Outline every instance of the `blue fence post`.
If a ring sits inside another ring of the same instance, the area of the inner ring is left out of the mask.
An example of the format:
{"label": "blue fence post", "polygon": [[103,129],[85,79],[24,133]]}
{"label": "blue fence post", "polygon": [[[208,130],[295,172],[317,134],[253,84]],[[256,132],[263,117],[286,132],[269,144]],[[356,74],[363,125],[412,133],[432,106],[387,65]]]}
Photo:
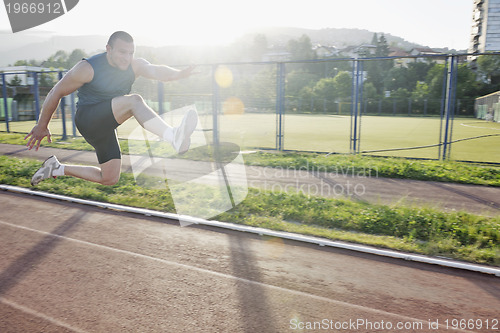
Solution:
{"label": "blue fence post", "polygon": [[73,137],[77,137],[77,133],[75,119],[76,111],[75,96],[75,92],[74,92],[70,95],[71,97],[71,103],[72,129]]}
{"label": "blue fence post", "polygon": [[163,105],[164,101],[164,84],[162,81],[158,81],[158,104],[159,102],[158,114],[162,115],[164,113],[164,109]]}
{"label": "blue fence post", "polygon": [[284,63],[280,62],[277,65],[277,82],[276,113],[277,117],[276,118],[276,134],[277,132],[276,141],[276,149],[279,151],[283,151],[283,141],[284,137],[283,130],[283,125],[284,103],[285,99],[284,95],[285,91],[285,84],[284,86],[285,78]]}
{"label": "blue fence post", "polygon": [[444,68],[442,90],[440,108],[440,125],[439,140],[438,159],[441,159],[443,155],[442,153],[444,145],[443,138],[443,122],[445,114],[445,97],[447,89],[449,57],[446,57]]}
{"label": "blue fence post", "polygon": [[212,110],[213,130],[212,128],[213,142],[214,146],[217,146],[219,143],[219,135],[218,131],[219,123],[218,125],[219,93],[219,89],[218,84],[216,80],[216,74],[218,65],[213,65],[212,68]]}
{"label": "blue fence post", "polygon": [[[62,124],[63,131],[62,140],[66,140],[67,138],[66,124],[65,109],[66,103],[66,99],[67,98],[63,97],[60,102],[60,108],[61,112]],[[63,72],[61,71],[59,71],[59,80],[61,80],[63,76]]]}
{"label": "blue fence post", "polygon": [[34,83],[33,90],[35,102],[35,119],[38,124],[39,115],[40,111],[39,92],[38,73],[37,72],[33,72]]}
{"label": "blue fence post", "polygon": [[450,104],[451,108],[450,113],[448,142],[448,146],[447,159],[451,158],[451,151],[453,143],[452,141],[453,129],[453,124],[457,106],[457,90],[458,68],[458,57],[454,56],[453,57],[455,60],[453,69],[454,73],[451,91],[451,100]]}
{"label": "blue fence post", "polygon": [[360,129],[359,127],[360,123],[359,106],[358,104],[362,97],[362,65],[358,59],[355,59],[353,63],[352,88],[352,94],[351,98],[352,102],[351,115],[351,153],[359,153],[359,137]]}
{"label": "blue fence post", "polygon": [[356,152],[359,153],[361,144],[361,129],[362,113],[361,103],[364,99],[363,95],[364,73],[364,62],[360,60],[358,67],[358,100],[357,125],[357,148]]}
{"label": "blue fence post", "polygon": [[5,75],[6,74],[2,73],[2,90],[4,106],[5,119],[6,125],[6,129],[9,134],[10,132],[8,116],[8,99],[6,83]]}
{"label": "blue fence post", "polygon": [[355,118],[354,117],[356,105],[355,97],[356,87],[357,59],[354,59],[352,65],[352,70],[351,75],[352,79],[351,96],[351,111],[350,138],[350,150],[352,154],[355,147],[355,142],[353,138],[354,122]]}
{"label": "blue fence post", "polygon": [[456,60],[455,56],[451,56],[447,73],[446,87],[445,106],[444,112],[445,112],[444,138],[443,143],[443,150],[441,159],[444,160],[449,159],[450,155],[451,145],[451,135],[452,131],[451,127],[453,118],[455,101],[456,97],[456,75],[457,77],[456,68]]}

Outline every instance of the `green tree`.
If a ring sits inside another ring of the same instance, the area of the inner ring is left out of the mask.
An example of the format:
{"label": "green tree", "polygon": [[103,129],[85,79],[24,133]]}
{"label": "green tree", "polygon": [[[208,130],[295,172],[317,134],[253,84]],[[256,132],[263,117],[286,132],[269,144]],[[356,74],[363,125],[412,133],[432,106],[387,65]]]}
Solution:
{"label": "green tree", "polygon": [[429,86],[427,83],[423,82],[417,82],[416,86],[413,92],[412,91],[411,97],[416,100],[423,100],[428,98],[429,96],[430,91]]}
{"label": "green tree", "polygon": [[253,77],[252,81],[251,90],[249,93],[249,97],[261,107],[265,108],[269,108],[274,107],[274,101],[276,97],[276,68],[271,70],[262,70],[256,73]]}
{"label": "green tree", "polygon": [[404,67],[394,67],[389,70],[384,79],[384,84],[385,90],[393,91],[399,88],[403,88],[407,90],[411,90],[414,86],[414,83],[412,86],[409,77],[409,73],[408,68]]}
{"label": "green tree", "polygon": [[464,100],[472,100],[478,97],[478,93],[480,89],[481,84],[476,80],[476,75],[470,68],[468,64],[459,64],[457,71],[457,80],[456,95],[457,99]]}
{"label": "green tree", "polygon": [[55,73],[46,73],[42,72],[39,76],[39,85],[42,87],[53,87],[56,81]]}
{"label": "green tree", "polygon": [[35,60],[19,60],[14,63],[14,66],[38,66],[38,65]]}
{"label": "green tree", "polygon": [[500,90],[500,56],[494,55],[480,55],[477,60],[477,73],[480,79],[483,83],[480,90],[480,94],[484,95]]}
{"label": "green tree", "polygon": [[11,79],[11,80],[8,85],[13,86],[21,86],[22,81],[21,80],[17,74]]}
{"label": "green tree", "polygon": [[366,100],[375,100],[380,98],[380,96],[377,92],[377,90],[373,83],[369,82],[368,82],[363,85],[363,99]]}
{"label": "green tree", "polygon": [[391,93],[391,97],[397,100],[404,101],[408,99],[411,95],[409,91],[407,89],[403,88],[398,88],[398,89],[394,91]]}
{"label": "green tree", "polygon": [[[388,57],[390,53],[390,49],[386,38],[384,34],[381,34],[378,41],[375,55],[378,57]],[[380,60],[379,64],[382,74],[385,73],[391,69],[394,65],[394,61],[391,59],[386,59],[384,60]]]}
{"label": "green tree", "polygon": [[[477,82],[475,73],[469,68],[468,64],[459,64],[457,71],[457,82],[456,97],[459,99],[468,99],[477,97],[478,90],[480,89],[480,84]],[[443,64],[434,64],[432,68],[429,70],[426,81],[429,86],[429,92],[432,97],[437,98],[441,98],[443,93],[443,87],[445,83],[445,68]]]}
{"label": "green tree", "polygon": [[378,57],[385,57],[389,55],[390,53],[390,49],[386,38],[384,34],[381,34],[376,45],[376,54],[374,54]]}
{"label": "green tree", "polygon": [[444,73],[445,65],[443,64],[434,64],[430,69],[426,77],[426,81],[429,87],[429,93],[432,98],[441,98],[443,91],[443,87],[445,76],[444,78],[445,72]]}
{"label": "green tree", "polygon": [[262,60],[262,56],[267,52],[268,46],[268,42],[266,36],[262,34],[257,34],[254,38],[250,53],[253,61],[260,61]]}
{"label": "green tree", "polygon": [[409,85],[415,87],[416,83],[425,81],[428,73],[430,69],[433,65],[433,63],[421,62],[410,62],[412,63],[408,63],[408,76],[411,81]]}
{"label": "green tree", "polygon": [[[456,99],[461,101],[461,110],[457,110],[461,113],[470,113],[473,111],[472,107],[474,99],[479,96],[484,89],[484,84],[477,80],[476,75],[472,69],[470,68],[468,64],[459,64],[457,71]],[[432,99],[434,104],[435,104],[434,109],[440,108],[437,106],[444,97],[443,92],[446,82],[445,64],[434,64],[427,74],[426,82],[428,85],[428,96]],[[465,110],[465,105],[468,108]]]}
{"label": "green tree", "polygon": [[317,102],[316,110],[324,112],[332,112],[334,108],[335,104],[336,97],[335,80],[334,78],[324,78],[319,80],[315,86],[313,90],[315,98],[316,98]]}
{"label": "green tree", "polygon": [[75,65],[81,60],[86,57],[87,57],[87,54],[81,49],[76,49],[74,50],[73,50],[67,59],[65,64],[65,68],[68,69],[72,68]]}
{"label": "green tree", "polygon": [[286,95],[295,97],[299,96],[300,93],[303,88],[308,86],[312,86],[319,80],[319,76],[309,72],[304,71],[303,69],[298,69],[300,70],[295,70],[289,73],[286,78]]}
{"label": "green tree", "polygon": [[309,85],[301,89],[300,94],[302,101],[310,102],[310,110],[318,112],[336,112],[337,108],[337,102],[341,102],[350,101],[351,97],[351,92],[352,82],[351,75],[347,72],[341,71],[333,78],[329,77],[320,79],[314,86]]}
{"label": "green tree", "polygon": [[48,58],[43,64],[44,67],[48,67],[55,68],[59,69],[59,68],[63,69],[66,68],[67,64],[68,56],[67,52],[63,51],[64,50],[59,50],[53,55]]}
{"label": "green tree", "polygon": [[[388,82],[386,77],[388,72],[392,69],[394,65],[392,59],[382,59],[378,60],[368,61],[363,65],[368,74],[367,82],[372,83],[376,89],[378,94],[382,94],[383,90],[391,90],[386,87],[384,87],[384,83]],[[375,57],[387,57],[390,52],[389,46],[387,40],[382,33],[379,38],[375,32],[372,39],[372,44],[376,45]]]}
{"label": "green tree", "polygon": [[[312,47],[312,43],[310,39],[307,35],[303,35],[298,39],[292,39],[288,41],[287,45],[287,49],[291,56],[291,60],[299,61],[306,60],[311,60],[316,59],[316,54]],[[323,64],[307,63],[295,63],[287,65],[287,70],[297,70],[301,69],[312,73],[316,73],[320,75],[325,72],[325,68]]]}
{"label": "green tree", "polygon": [[340,101],[346,101],[350,100],[352,93],[352,80],[350,72],[342,71],[335,76],[334,81],[334,87],[336,95],[336,98]]}
{"label": "green tree", "polygon": [[289,40],[288,45],[287,43],[287,48],[291,55],[292,60],[308,60],[315,59],[316,55],[312,48],[312,43],[308,35],[303,35],[297,40],[293,39]]}

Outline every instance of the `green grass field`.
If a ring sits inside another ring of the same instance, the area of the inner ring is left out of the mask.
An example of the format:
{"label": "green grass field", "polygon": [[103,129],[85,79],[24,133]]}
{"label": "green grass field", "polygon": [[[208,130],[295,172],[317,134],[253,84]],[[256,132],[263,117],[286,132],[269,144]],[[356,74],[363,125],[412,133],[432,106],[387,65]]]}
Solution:
{"label": "green grass field", "polygon": [[[440,147],[406,150],[375,152],[368,151],[431,145],[439,144],[441,122],[439,118],[429,117],[397,117],[363,116],[361,120],[361,139],[359,143],[360,151],[367,151],[372,155],[438,159]],[[290,114],[284,117],[284,149],[288,150],[345,153],[350,152],[350,138],[351,118],[347,116]],[[453,141],[487,135],[496,135],[481,138],[462,141],[453,144],[451,148],[451,159],[471,161],[500,163],[500,123],[494,123],[472,118],[456,118],[452,127]],[[276,114],[245,113],[241,115],[224,115],[219,117],[220,140],[235,143],[245,148],[276,148]],[[207,141],[211,141],[213,122],[212,115],[201,114],[200,119]],[[126,138],[138,125],[135,121],[130,120],[118,128],[119,137]],[[16,132],[28,132],[35,122],[10,122],[10,130]],[[62,134],[62,121],[54,119],[50,127],[53,134]],[[69,135],[73,135],[71,122],[68,121],[66,126]],[[0,125],[1,132],[7,129],[3,121]],[[178,117],[166,120],[178,121]]]}

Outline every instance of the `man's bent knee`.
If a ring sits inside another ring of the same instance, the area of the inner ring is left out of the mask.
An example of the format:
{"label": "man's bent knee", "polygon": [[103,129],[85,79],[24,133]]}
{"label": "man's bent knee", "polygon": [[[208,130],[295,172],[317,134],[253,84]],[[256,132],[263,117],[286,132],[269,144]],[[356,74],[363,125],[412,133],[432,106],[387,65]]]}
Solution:
{"label": "man's bent knee", "polygon": [[121,167],[121,160],[119,159],[113,159],[109,161],[102,164],[101,165],[101,179],[100,183],[103,185],[113,185],[117,184],[120,179]]}
{"label": "man's bent knee", "polygon": [[116,97],[112,100],[112,111],[116,119],[119,124],[123,123],[126,120],[134,115],[134,111],[141,108],[146,104],[144,100],[141,95],[135,94],[127,95]]}
{"label": "man's bent knee", "polygon": [[103,177],[100,183],[101,185],[105,185],[110,186],[114,185],[118,183],[120,179],[120,175],[116,176],[106,177]]}
{"label": "man's bent knee", "polygon": [[136,108],[145,104],[145,102],[141,95],[137,94],[130,94],[130,95],[123,96],[126,97],[129,103],[130,109],[136,109]]}

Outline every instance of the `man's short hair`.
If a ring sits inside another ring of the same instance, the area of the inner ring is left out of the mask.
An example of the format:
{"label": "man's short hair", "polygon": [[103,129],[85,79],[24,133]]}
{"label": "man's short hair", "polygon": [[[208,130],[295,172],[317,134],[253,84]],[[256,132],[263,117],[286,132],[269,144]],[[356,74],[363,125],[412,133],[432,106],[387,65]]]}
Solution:
{"label": "man's short hair", "polygon": [[133,43],[134,41],[132,36],[126,32],[124,31],[116,31],[110,36],[108,41],[107,44],[108,45],[112,47],[116,39],[120,39],[124,41],[129,43]]}

